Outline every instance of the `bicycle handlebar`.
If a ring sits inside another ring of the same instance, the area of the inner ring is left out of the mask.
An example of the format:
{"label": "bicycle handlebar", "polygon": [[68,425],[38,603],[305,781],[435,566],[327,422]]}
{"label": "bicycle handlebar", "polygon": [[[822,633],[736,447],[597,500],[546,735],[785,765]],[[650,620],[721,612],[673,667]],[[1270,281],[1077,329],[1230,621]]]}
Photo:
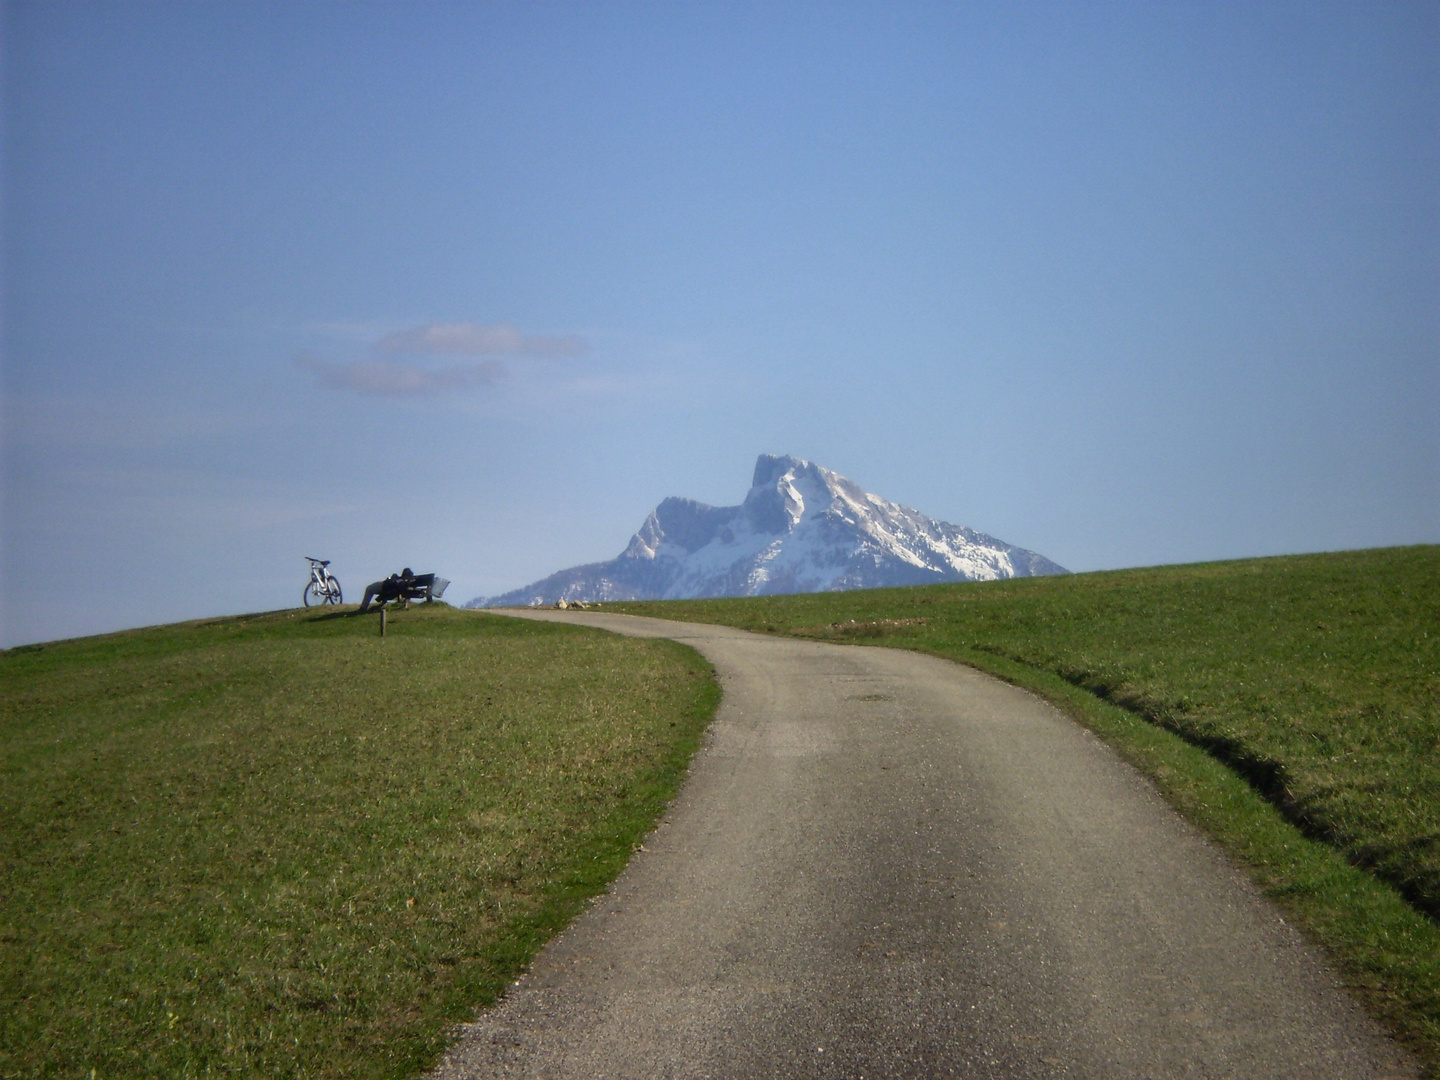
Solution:
{"label": "bicycle handlebar", "polygon": [[318,564],[322,566],[328,566],[331,560],[322,560],[307,556],[306,559],[313,564]]}

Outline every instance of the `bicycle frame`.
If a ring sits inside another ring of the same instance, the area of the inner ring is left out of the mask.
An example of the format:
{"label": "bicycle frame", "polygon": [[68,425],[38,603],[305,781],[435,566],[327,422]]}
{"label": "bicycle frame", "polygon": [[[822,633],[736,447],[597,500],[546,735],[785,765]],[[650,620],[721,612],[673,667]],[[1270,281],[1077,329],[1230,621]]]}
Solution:
{"label": "bicycle frame", "polygon": [[306,557],[310,565],[310,580],[305,589],[302,597],[306,607],[311,606],[312,591],[318,604],[338,604],[343,602],[341,587],[337,578],[328,571],[329,560],[321,560],[310,557]]}

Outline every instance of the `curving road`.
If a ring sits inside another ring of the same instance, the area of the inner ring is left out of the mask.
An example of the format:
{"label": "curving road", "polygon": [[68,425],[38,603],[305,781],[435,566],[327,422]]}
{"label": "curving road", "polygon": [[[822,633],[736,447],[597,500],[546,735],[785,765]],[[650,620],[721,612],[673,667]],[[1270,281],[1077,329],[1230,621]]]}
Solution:
{"label": "curving road", "polygon": [[467,1028],[435,1077],[655,1078],[898,1077],[1283,1078],[1310,1080],[1418,1076],[1416,1068],[1345,995],[1325,965],[1234,868],[1095,738],[1034,696],[958,665],[900,650],[809,643],[715,627],[592,613],[524,612],[632,634],[680,639],[701,651],[719,671],[725,699],[670,814],[612,888],[543,953],[502,1002]]}

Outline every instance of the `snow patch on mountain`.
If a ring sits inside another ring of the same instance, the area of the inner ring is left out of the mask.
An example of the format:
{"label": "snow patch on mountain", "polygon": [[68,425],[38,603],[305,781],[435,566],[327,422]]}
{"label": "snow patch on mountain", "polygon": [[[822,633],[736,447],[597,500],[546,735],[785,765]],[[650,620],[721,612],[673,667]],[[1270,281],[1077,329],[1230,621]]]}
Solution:
{"label": "snow patch on mountain", "polygon": [[502,595],[471,600],[469,607],[552,604],[559,600],[668,599],[809,592],[1062,574],[1068,571],[1040,555],[967,528],[946,523],[868,493],[843,476],[797,457],[761,454],[747,496],[739,506],[715,507],[675,496],[661,501],[617,559],[563,570],[529,586]]}

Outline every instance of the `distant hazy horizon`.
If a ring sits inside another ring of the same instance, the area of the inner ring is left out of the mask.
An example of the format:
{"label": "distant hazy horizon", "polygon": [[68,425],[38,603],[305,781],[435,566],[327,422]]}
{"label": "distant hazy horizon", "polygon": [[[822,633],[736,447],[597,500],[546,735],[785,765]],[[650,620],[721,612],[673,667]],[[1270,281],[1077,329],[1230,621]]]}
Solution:
{"label": "distant hazy horizon", "polygon": [[332,559],[349,593],[405,564],[452,578],[450,598],[497,595],[568,566],[614,558],[658,501],[673,494],[733,506],[758,453],[803,456],[925,514],[1005,539],[1076,571],[1440,541],[1440,7],[1432,3],[663,4],[97,4],[61,1],[0,6],[4,116],[0,216],[1,645],[299,603],[308,554]]}

